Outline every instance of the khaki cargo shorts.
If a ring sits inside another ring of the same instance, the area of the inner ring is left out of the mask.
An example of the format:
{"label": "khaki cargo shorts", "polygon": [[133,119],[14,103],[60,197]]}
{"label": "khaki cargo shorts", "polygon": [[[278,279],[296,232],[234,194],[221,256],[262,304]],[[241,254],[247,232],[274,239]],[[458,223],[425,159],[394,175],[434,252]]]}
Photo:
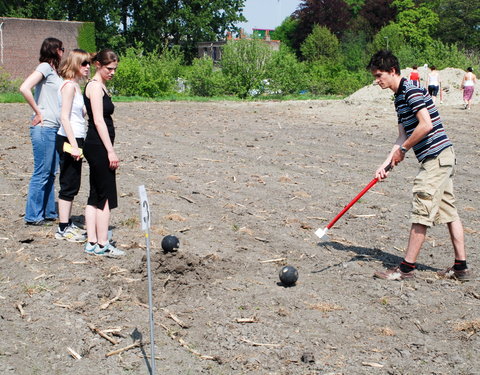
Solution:
{"label": "khaki cargo shorts", "polygon": [[421,224],[430,227],[436,224],[443,224],[455,221],[459,218],[457,210],[455,206],[455,198],[453,192],[453,179],[456,161],[453,147],[448,147],[441,152],[437,157],[428,159],[420,164],[420,169],[414,181],[413,194],[412,210],[410,219],[411,223]]}

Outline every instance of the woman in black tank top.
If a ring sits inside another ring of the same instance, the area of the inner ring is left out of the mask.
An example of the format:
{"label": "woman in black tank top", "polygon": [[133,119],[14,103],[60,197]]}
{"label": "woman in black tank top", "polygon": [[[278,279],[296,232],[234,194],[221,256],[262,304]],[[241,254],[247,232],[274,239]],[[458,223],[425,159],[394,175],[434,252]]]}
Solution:
{"label": "woman in black tank top", "polygon": [[117,194],[115,172],[119,165],[119,160],[114,149],[115,130],[112,117],[114,106],[109,93],[105,85],[107,81],[113,78],[118,64],[118,57],[112,50],[103,50],[95,55],[93,60],[96,70],[94,77],[85,87],[84,98],[88,116],[88,129],[84,147],[84,154],[89,164],[90,170],[90,191],[85,212],[86,224],[88,239],[84,249],[88,254],[106,256],[115,256],[124,255],[123,251],[114,247],[108,240],[108,230],[111,210],[117,207]]}

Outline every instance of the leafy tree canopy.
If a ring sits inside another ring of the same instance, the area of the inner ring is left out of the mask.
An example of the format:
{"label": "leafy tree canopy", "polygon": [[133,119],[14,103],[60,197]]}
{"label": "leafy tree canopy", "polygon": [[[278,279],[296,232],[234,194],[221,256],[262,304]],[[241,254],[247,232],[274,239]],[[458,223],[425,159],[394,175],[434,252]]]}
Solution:
{"label": "leafy tree canopy", "polygon": [[65,20],[86,21],[94,22],[96,29],[97,47],[111,47],[121,50],[131,46],[136,47],[141,45],[149,52],[167,45],[181,45],[189,57],[195,54],[195,43],[201,41],[216,40],[223,37],[227,30],[236,31],[235,24],[245,20],[242,14],[245,0],[191,0],[187,1],[169,0],[48,0],[44,1],[32,0],[13,0],[8,6],[0,7],[0,15],[20,17]]}
{"label": "leafy tree canopy", "polygon": [[306,61],[315,61],[324,62],[337,60],[340,54],[340,48],[338,38],[333,34],[332,34],[328,28],[315,25],[312,32],[301,45],[301,52]]}

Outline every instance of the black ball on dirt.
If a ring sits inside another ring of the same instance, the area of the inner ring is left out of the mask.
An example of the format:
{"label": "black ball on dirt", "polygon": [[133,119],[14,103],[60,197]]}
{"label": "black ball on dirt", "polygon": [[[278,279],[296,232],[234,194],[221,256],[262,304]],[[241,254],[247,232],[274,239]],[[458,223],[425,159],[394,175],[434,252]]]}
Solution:
{"label": "black ball on dirt", "polygon": [[166,253],[171,252],[175,252],[178,250],[180,243],[179,244],[179,240],[176,236],[170,235],[166,235],[162,240],[161,244],[162,248]]}
{"label": "black ball on dirt", "polygon": [[279,276],[281,283],[285,286],[291,286],[295,285],[295,284],[298,279],[298,273],[297,269],[292,266],[285,266],[280,270],[279,275]]}

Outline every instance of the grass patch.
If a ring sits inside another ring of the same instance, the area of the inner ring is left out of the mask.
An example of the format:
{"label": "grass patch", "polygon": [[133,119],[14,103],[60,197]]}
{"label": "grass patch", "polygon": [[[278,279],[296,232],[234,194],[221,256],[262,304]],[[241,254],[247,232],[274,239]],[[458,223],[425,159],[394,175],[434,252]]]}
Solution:
{"label": "grass patch", "polygon": [[5,93],[0,93],[0,103],[26,103],[26,101],[23,96],[22,94],[14,92],[9,92]]}
{"label": "grass patch", "polygon": [[[179,94],[172,94],[164,96],[153,98],[138,96],[113,96],[112,99],[115,102],[124,102],[128,103],[133,102],[173,102],[177,101],[196,102],[216,102],[221,101],[244,102],[267,101],[283,101],[306,100],[340,100],[344,98],[344,96],[334,95],[325,95],[317,96],[309,94],[299,94],[282,96],[278,95],[268,95],[253,97],[246,99],[241,99],[235,96],[216,96],[212,97],[190,96]],[[0,93],[0,103],[26,103],[26,101],[21,93],[12,92]]]}

